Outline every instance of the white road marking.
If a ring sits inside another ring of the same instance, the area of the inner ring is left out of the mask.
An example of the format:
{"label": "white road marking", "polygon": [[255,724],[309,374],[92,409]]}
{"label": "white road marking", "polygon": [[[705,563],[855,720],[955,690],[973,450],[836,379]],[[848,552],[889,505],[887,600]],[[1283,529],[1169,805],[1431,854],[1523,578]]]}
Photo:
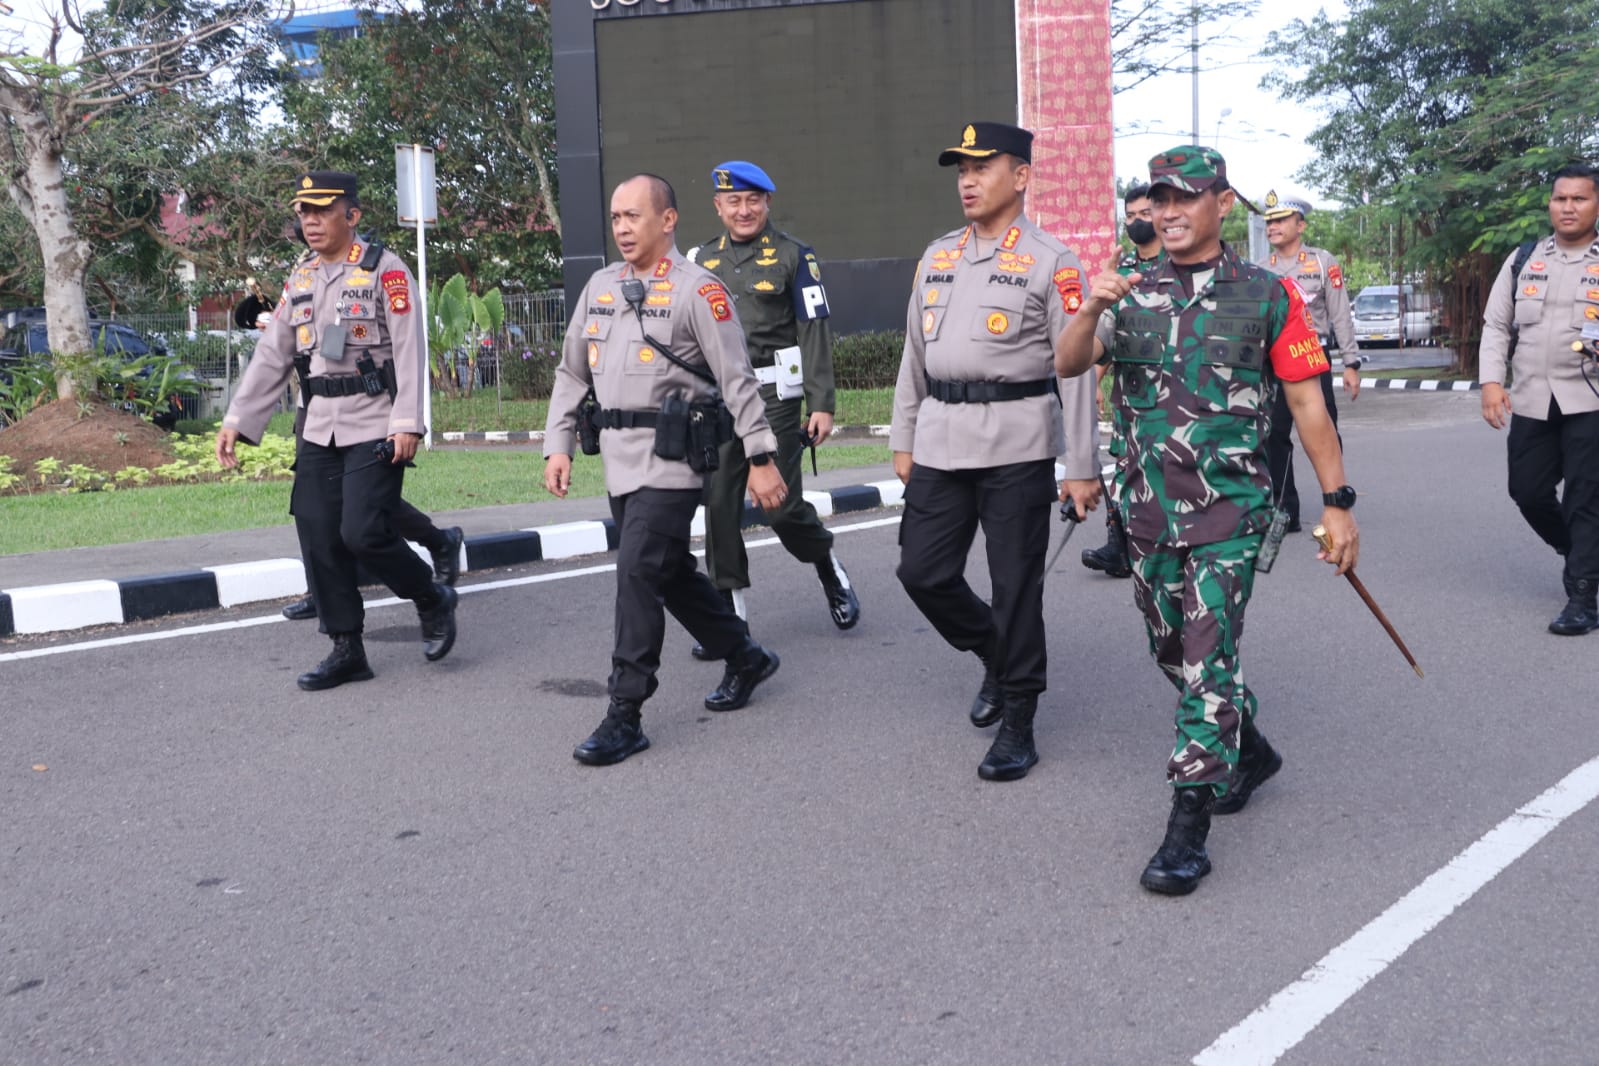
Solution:
{"label": "white road marking", "polygon": [[[275,612],[269,616],[190,626],[165,631],[131,634],[21,651],[0,653],[0,663],[80,652],[289,622],[280,614]],[[551,582],[615,571],[615,563],[474,584],[457,588],[461,595]],[[867,530],[899,524],[900,516],[896,513],[893,517],[830,527],[835,534]],[[411,602],[393,596],[365,602],[367,610]],[[746,542],[746,549],[763,548],[781,543],[776,536]],[[703,558],[703,548],[693,553]]]}
{"label": "white road marking", "polygon": [[1320,1023],[1489,882],[1566,820],[1599,798],[1599,757],[1595,757],[1506,819],[1321,960],[1192,1060],[1194,1066],[1269,1066],[1304,1039]]}

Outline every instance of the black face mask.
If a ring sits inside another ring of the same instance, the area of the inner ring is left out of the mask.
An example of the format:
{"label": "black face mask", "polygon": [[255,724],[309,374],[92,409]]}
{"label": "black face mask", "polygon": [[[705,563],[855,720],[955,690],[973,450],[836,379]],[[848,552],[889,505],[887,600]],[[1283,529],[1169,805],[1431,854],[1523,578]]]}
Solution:
{"label": "black face mask", "polygon": [[1136,245],[1142,246],[1151,242],[1156,236],[1155,226],[1152,221],[1139,218],[1127,223],[1125,227],[1129,239]]}

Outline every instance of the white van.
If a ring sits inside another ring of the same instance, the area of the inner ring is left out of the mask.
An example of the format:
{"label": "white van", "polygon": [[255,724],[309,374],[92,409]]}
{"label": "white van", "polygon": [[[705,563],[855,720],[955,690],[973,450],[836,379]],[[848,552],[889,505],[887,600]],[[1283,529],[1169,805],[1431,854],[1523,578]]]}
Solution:
{"label": "white van", "polygon": [[1435,343],[1435,320],[1440,304],[1430,293],[1416,291],[1413,285],[1388,285],[1368,286],[1353,299],[1352,306],[1356,344],[1361,347],[1391,345],[1397,347]]}

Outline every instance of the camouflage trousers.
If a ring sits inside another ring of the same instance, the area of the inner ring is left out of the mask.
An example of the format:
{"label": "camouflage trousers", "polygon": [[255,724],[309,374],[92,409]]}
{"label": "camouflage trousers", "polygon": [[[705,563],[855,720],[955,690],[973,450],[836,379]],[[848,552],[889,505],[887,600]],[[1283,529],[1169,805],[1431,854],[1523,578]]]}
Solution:
{"label": "camouflage trousers", "polygon": [[1252,591],[1255,559],[1263,539],[1260,533],[1188,548],[1169,548],[1129,537],[1129,554],[1133,571],[1135,600],[1144,617],[1152,656],[1178,692],[1175,747],[1167,769],[1168,780],[1175,785],[1212,784],[1219,795],[1225,793],[1230,768],[1236,764],[1241,723],[1254,720],[1258,701],[1245,683],[1239,657],[1245,610]]}

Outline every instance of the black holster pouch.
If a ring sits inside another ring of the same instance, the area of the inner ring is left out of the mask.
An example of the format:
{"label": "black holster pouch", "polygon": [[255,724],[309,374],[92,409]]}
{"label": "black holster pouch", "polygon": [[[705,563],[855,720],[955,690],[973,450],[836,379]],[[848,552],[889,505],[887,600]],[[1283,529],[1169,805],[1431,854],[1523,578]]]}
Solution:
{"label": "black holster pouch", "polygon": [[593,456],[600,453],[600,428],[601,406],[594,391],[590,388],[579,405],[577,412],[577,422],[576,429],[582,454]]}
{"label": "black holster pouch", "polygon": [[369,354],[356,361],[356,368],[359,373],[363,390],[368,396],[378,396],[386,393],[393,399],[397,390],[393,376],[392,363],[387,362],[380,368]]}
{"label": "black holster pouch", "polygon": [[657,416],[653,451],[656,456],[670,460],[683,460],[690,457],[690,405],[681,393],[673,393],[664,399]]}
{"label": "black holster pouch", "polygon": [[711,402],[691,405],[689,410],[687,459],[691,468],[697,472],[708,473],[716,471],[719,467],[720,446],[733,438],[733,423],[730,411],[719,397]]}

